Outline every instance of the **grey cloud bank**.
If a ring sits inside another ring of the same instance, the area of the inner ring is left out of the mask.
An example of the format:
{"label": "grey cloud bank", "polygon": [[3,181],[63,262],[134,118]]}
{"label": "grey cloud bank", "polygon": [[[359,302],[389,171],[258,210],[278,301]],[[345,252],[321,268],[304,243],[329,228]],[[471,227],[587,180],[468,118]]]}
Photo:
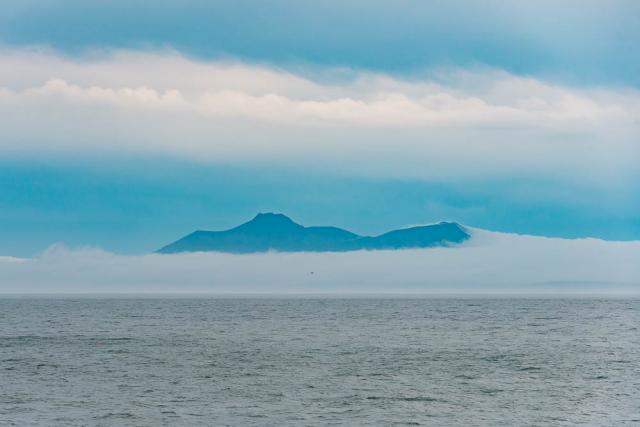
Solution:
{"label": "grey cloud bank", "polygon": [[407,73],[441,63],[463,65],[480,63],[528,75],[546,75],[571,81],[611,84],[624,82],[638,86],[640,63],[637,56],[630,54],[640,39],[637,20],[639,5],[634,0],[566,0],[562,1],[510,2],[494,0],[435,1],[401,0],[393,2],[378,0],[309,0],[302,2],[293,0],[233,2],[217,0],[166,0],[155,2],[117,0],[94,2],[75,0],[5,0],[0,11],[0,42],[16,47],[45,44],[72,55],[83,55],[90,49],[172,47],[191,56],[203,58],[235,57],[275,64],[294,62],[335,65]]}
{"label": "grey cloud bank", "polygon": [[[424,178],[495,174],[554,172],[602,182],[615,178],[628,182],[637,171],[640,95],[633,89],[577,89],[494,70],[472,71],[459,69],[408,80],[377,73],[349,71],[339,80],[315,79],[272,67],[235,63],[194,61],[173,52],[148,53],[116,51],[106,57],[93,60],[72,60],[49,52],[11,50],[0,53],[0,112],[3,117],[0,132],[0,153],[8,155],[48,156],[63,153],[144,153],[234,165],[295,165],[316,170],[321,163],[325,169],[351,175]],[[317,70],[331,75],[331,69]],[[359,162],[365,152],[367,162]],[[586,174],[584,164],[591,165]]]}
{"label": "grey cloud bank", "polygon": [[171,255],[122,256],[95,249],[70,250],[62,246],[54,246],[33,259],[0,258],[0,293],[134,293],[161,292],[178,293],[415,293],[493,293],[533,294],[592,293],[640,293],[640,242],[610,242],[593,239],[568,240],[506,234],[475,230],[472,239],[460,247],[410,250],[333,253],[273,253],[242,255],[214,253],[198,253]]}

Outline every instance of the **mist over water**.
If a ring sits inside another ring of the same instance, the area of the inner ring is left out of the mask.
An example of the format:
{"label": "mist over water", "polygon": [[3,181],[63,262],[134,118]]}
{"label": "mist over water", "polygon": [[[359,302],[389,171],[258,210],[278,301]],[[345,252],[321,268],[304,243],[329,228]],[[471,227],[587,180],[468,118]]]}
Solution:
{"label": "mist over water", "polygon": [[171,255],[154,254],[135,256],[124,256],[105,252],[98,249],[68,249],[62,246],[54,246],[33,259],[0,258],[0,293],[145,293],[149,292],[248,293],[545,293],[640,293],[640,242],[611,242],[593,239],[570,240],[516,235],[473,230],[472,238],[462,245],[442,248],[384,251],[359,251],[339,253],[264,253],[241,255],[217,253],[190,253]]}
{"label": "mist over water", "polygon": [[165,426],[179,425],[379,425],[635,425],[640,419],[637,397],[640,390],[640,299],[495,299],[239,298],[0,298],[0,425],[35,425]]}

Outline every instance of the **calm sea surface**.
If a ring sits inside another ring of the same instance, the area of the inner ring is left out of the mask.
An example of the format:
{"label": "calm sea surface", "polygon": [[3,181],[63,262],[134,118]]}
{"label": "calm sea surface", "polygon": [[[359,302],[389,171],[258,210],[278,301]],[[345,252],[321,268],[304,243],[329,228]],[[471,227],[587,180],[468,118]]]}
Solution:
{"label": "calm sea surface", "polygon": [[315,298],[0,298],[0,425],[208,426],[237,425],[281,426],[326,425],[592,425],[640,425],[640,299],[445,299]]}

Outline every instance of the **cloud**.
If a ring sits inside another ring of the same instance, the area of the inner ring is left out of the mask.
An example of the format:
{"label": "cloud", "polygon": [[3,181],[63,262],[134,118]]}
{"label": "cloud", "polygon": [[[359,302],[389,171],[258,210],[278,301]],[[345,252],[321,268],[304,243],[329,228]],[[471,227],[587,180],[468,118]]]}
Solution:
{"label": "cloud", "polygon": [[9,256],[0,256],[0,263],[13,263],[26,262],[27,260],[28,259],[15,257]]}
{"label": "cloud", "polygon": [[198,253],[171,255],[122,256],[95,249],[70,250],[61,246],[54,246],[37,257],[23,262],[0,263],[0,293],[50,293],[63,292],[96,293],[141,292],[273,293],[360,293],[373,292],[396,293],[583,293],[640,292],[640,267],[636,261],[640,256],[640,242],[609,242],[593,239],[567,240],[506,234],[474,230],[473,238],[466,244],[459,247],[416,250],[333,253],[275,253],[240,255],[213,253]]}
{"label": "cloud", "polygon": [[633,89],[581,89],[561,86],[496,70],[472,70],[456,69],[432,71],[420,79],[402,79],[388,75],[342,69],[315,68],[310,72],[297,74],[287,70],[237,62],[204,62],[188,59],[174,52],[149,53],[122,51],[89,60],[72,60],[43,50],[7,50],[0,55],[0,152],[32,154],[114,152],[159,154],[213,162],[244,164],[265,162],[314,167],[322,162],[324,170],[403,177],[426,177],[479,173],[552,170],[581,172],[588,163],[602,173],[636,170],[631,157],[638,152],[637,136],[640,113],[640,95]]}
{"label": "cloud", "polygon": [[96,107],[105,106],[130,112],[181,112],[202,116],[206,119],[229,118],[283,122],[304,122],[313,124],[334,123],[352,125],[444,125],[467,126],[483,125],[518,126],[525,125],[573,129],[577,126],[594,125],[613,120],[624,122],[634,121],[640,109],[640,99],[636,93],[631,96],[621,92],[571,89],[497,71],[488,71],[477,73],[449,70],[445,84],[443,76],[417,81],[405,81],[381,74],[351,72],[348,79],[338,82],[318,82],[281,70],[243,64],[194,62],[175,53],[162,55],[122,52],[107,59],[92,62],[72,61],[51,55],[11,53],[0,58],[0,65],[7,71],[3,79],[3,102],[32,105],[54,101],[67,107]]}
{"label": "cloud", "polygon": [[[301,99],[278,93],[253,94],[248,91],[225,89],[203,91],[191,96],[178,89],[159,90],[145,86],[129,87],[80,86],[61,79],[51,79],[40,85],[16,93],[4,88],[5,102],[26,103],[47,103],[53,101],[70,106],[92,107],[106,106],[134,113],[146,111],[197,114],[211,119],[237,118],[281,122],[305,122],[311,124],[329,123],[378,126],[391,125],[457,125],[461,126],[490,125],[506,125],[559,126],[592,125],[608,120],[632,121],[634,111],[629,111],[621,104],[601,104],[587,96],[545,86],[537,82],[529,82],[513,77],[505,77],[515,81],[498,81],[485,98],[459,92],[454,89],[435,85],[425,92],[421,86],[385,88],[383,80],[371,78],[367,90],[360,93],[349,93],[355,90],[349,87],[344,90],[344,94],[322,99],[314,97],[312,93],[302,94]],[[521,95],[496,100],[505,87],[514,86],[512,93]],[[337,88],[327,87],[324,93],[329,96]],[[356,85],[365,86],[364,82],[356,81]]]}
{"label": "cloud", "polygon": [[392,2],[380,0],[354,0],[347,2],[335,0],[281,0],[267,4],[260,2],[243,3],[215,0],[165,0],[158,2],[114,0],[96,3],[79,0],[5,0],[0,15],[0,41],[13,46],[45,44],[70,54],[82,54],[91,49],[121,47],[131,48],[171,46],[191,56],[203,58],[237,57],[272,63],[301,62],[410,73],[439,64],[484,64],[516,72],[586,82],[625,82],[639,87],[640,63],[638,56],[629,54],[640,41],[637,19],[639,6],[634,0],[578,0],[522,2],[509,2],[494,0],[436,1],[404,0]]}

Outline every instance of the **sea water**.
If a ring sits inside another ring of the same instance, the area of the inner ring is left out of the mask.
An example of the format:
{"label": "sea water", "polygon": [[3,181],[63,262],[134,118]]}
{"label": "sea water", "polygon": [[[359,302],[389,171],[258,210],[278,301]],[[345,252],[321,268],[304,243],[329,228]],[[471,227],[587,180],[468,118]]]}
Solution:
{"label": "sea water", "polygon": [[261,426],[348,425],[507,425],[622,425],[640,424],[640,300],[617,298],[318,298],[241,297],[236,298],[32,297],[26,298],[4,297],[0,299],[0,425],[85,426],[190,426],[257,425]]}

